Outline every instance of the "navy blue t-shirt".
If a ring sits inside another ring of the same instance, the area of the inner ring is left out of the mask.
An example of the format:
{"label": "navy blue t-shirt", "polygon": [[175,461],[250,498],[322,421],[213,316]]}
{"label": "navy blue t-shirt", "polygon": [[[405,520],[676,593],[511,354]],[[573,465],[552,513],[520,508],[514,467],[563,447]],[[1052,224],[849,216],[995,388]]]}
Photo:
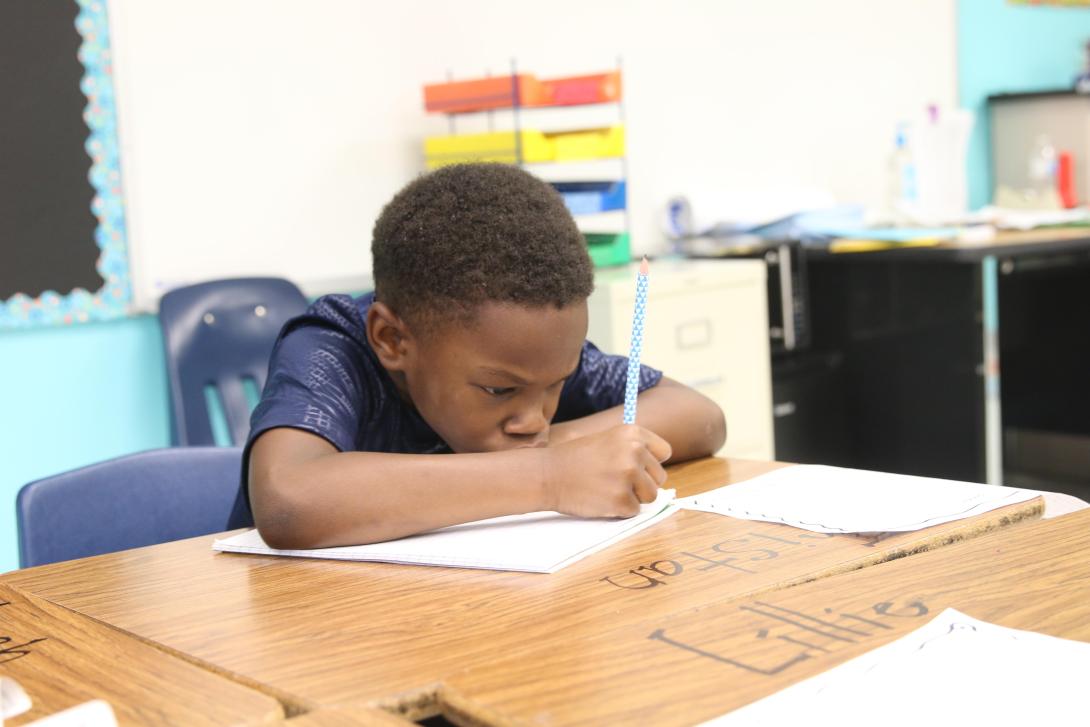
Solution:
{"label": "navy blue t-shirt", "polygon": [[[250,446],[259,434],[276,427],[291,427],[320,435],[340,451],[365,451],[395,453],[450,453],[449,448],[411,405],[401,397],[386,370],[381,365],[367,340],[365,322],[373,293],[355,299],[341,294],[321,297],[303,314],[286,323],[273,349],[265,388],[251,418],[251,430],[243,458],[240,505],[248,508],[248,459]],[[583,344],[579,365],[563,386],[554,423],[576,419],[623,403],[628,358],[605,354],[588,341]],[[655,386],[661,380],[662,372],[641,365],[639,391]]]}

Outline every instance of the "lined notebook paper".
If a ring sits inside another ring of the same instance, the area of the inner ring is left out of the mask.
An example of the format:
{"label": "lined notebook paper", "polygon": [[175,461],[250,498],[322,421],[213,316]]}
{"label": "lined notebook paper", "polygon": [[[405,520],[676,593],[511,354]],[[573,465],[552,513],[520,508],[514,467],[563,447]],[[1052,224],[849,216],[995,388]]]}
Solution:
{"label": "lined notebook paper", "polygon": [[1090,672],[1090,644],[989,624],[948,608],[928,624],[892,642],[717,719],[704,723],[704,727],[777,727],[781,725],[883,725],[911,727],[922,725],[1085,725],[1090,704],[1086,688],[1086,674]]}
{"label": "lined notebook paper", "polygon": [[214,543],[212,548],[217,551],[300,557],[548,573],[554,572],[664,519],[676,511],[674,490],[661,490],[653,503],[642,505],[639,515],[628,519],[591,519],[577,518],[553,512],[540,512],[500,517],[452,526],[434,531],[387,542],[363,545],[306,550],[278,550],[267,547],[255,529]]}
{"label": "lined notebook paper", "polygon": [[742,519],[781,523],[815,532],[830,533],[860,533],[912,531],[968,517],[1033,498],[1039,493],[1021,489],[825,466],[798,465],[779,469],[743,482],[678,500],[678,507],[721,514]]}

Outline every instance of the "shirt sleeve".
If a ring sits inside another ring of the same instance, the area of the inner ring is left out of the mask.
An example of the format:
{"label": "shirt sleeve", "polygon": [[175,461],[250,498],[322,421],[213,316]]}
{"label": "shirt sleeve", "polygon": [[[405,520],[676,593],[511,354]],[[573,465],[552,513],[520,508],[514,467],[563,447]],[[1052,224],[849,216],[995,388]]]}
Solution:
{"label": "shirt sleeve", "polygon": [[231,527],[251,526],[253,522],[248,486],[249,456],[253,441],[264,432],[277,427],[288,427],[310,432],[324,438],[340,451],[352,451],[362,422],[368,419],[376,401],[373,390],[375,378],[367,376],[377,364],[366,344],[366,334],[363,316],[357,303],[351,297],[338,295],[320,298],[301,315],[286,323],[271,353],[267,380],[260,401],[251,416],[251,429],[243,452],[239,491],[230,518]]}
{"label": "shirt sleeve", "polygon": [[[567,380],[562,390],[555,421],[559,422],[572,420],[623,404],[626,383],[628,362],[627,357],[602,353],[593,343],[585,340],[577,372]],[[658,384],[663,376],[661,371],[641,364],[638,389],[641,392]]]}
{"label": "shirt sleeve", "polygon": [[361,424],[366,418],[373,399],[373,377],[365,376],[373,365],[366,343],[364,323],[358,306],[349,296],[327,296],[315,302],[305,313],[286,324],[272,352],[267,380],[261,400],[251,416],[251,429],[246,448],[262,433],[275,427],[290,427],[310,432],[324,438],[340,451],[352,450]]}

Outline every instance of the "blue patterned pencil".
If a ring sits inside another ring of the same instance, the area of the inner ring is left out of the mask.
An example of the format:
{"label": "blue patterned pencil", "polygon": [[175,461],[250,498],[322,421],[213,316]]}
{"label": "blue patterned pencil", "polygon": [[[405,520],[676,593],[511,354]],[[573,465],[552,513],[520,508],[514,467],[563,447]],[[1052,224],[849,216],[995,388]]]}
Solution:
{"label": "blue patterned pencil", "polygon": [[646,256],[642,260],[637,278],[637,285],[628,365],[623,413],[623,420],[625,424],[634,424],[636,420],[637,399],[640,369],[640,360],[646,304],[649,266]]}

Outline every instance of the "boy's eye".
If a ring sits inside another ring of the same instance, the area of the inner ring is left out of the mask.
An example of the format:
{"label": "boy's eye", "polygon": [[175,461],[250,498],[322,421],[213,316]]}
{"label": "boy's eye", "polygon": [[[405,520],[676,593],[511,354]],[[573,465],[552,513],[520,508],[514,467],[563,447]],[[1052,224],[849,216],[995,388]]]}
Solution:
{"label": "boy's eye", "polygon": [[481,386],[480,388],[487,393],[496,397],[508,395],[514,391],[514,387],[497,387]]}

